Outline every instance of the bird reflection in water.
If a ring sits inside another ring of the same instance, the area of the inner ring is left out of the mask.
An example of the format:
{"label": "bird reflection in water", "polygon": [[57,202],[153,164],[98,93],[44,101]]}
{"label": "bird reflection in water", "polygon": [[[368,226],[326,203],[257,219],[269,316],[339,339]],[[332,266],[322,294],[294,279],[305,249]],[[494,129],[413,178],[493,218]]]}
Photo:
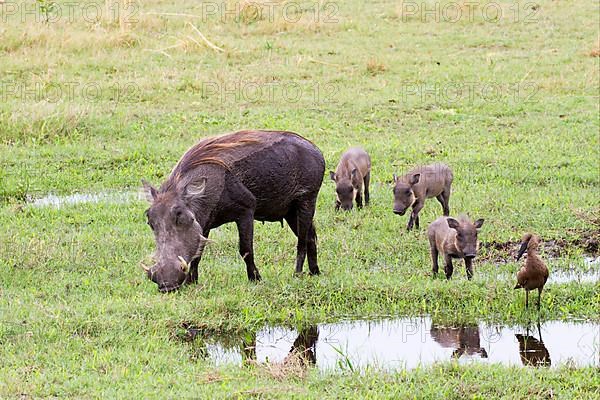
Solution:
{"label": "bird reflection in water", "polygon": [[539,339],[531,335],[529,326],[527,326],[525,335],[521,334],[514,334],[519,343],[519,352],[520,358],[524,366],[544,367],[548,367],[551,365],[551,361],[549,353],[543,342],[541,331],[540,321],[538,320],[537,324]]}

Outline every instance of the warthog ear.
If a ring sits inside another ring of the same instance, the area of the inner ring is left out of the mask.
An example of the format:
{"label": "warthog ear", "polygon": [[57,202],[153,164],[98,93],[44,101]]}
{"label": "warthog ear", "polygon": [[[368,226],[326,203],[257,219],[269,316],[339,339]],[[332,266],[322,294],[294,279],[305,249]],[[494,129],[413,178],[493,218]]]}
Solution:
{"label": "warthog ear", "polygon": [[452,218],[447,218],[447,222],[449,227],[453,229],[457,229],[458,228],[460,224],[456,219]]}
{"label": "warthog ear", "polygon": [[482,224],[483,226],[484,220],[485,219],[480,219],[476,220],[474,224],[476,228],[477,229],[481,228]]}
{"label": "warthog ear", "polygon": [[207,177],[200,177],[190,182],[186,185],[184,189],[184,194],[183,192],[185,198],[190,198],[201,197],[205,191],[206,187]]}
{"label": "warthog ear", "polygon": [[416,174],[415,174],[411,177],[410,184],[413,185],[414,185],[418,183],[420,179],[420,173]]}
{"label": "warthog ear", "polygon": [[157,192],[155,188],[151,186],[151,184],[144,180],[142,180],[143,187],[146,197],[147,200],[152,203],[156,198],[157,196]]}
{"label": "warthog ear", "polygon": [[331,171],[330,172],[330,179],[334,181],[335,183],[336,179],[336,176],[335,172]]}

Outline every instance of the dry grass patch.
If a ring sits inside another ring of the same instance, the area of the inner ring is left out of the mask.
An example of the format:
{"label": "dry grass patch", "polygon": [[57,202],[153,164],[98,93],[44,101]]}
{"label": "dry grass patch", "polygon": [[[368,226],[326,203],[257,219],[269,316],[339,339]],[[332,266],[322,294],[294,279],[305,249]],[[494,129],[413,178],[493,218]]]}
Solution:
{"label": "dry grass patch", "polygon": [[318,32],[327,27],[332,27],[340,24],[341,20],[337,5],[333,3],[307,2],[300,2],[289,0],[280,1],[258,0],[234,0],[227,3],[218,14],[220,22],[230,22],[247,26],[249,28],[241,33],[245,34],[257,34],[266,35],[287,32],[308,32],[313,33]]}
{"label": "dry grass patch", "polygon": [[225,379],[219,371],[209,371],[200,378],[200,383],[203,384],[209,384],[221,382],[225,380]]}
{"label": "dry grass patch", "polygon": [[292,352],[281,362],[269,362],[262,364],[255,363],[260,369],[262,371],[271,378],[279,381],[283,381],[291,379],[305,379],[307,376],[309,371],[310,361],[310,357],[308,354],[304,354],[300,352]]}
{"label": "dry grass patch", "polygon": [[386,71],[386,66],[377,60],[373,58],[367,61],[366,68],[367,73],[368,73],[373,76],[380,74]]}
{"label": "dry grass patch", "polygon": [[141,42],[140,37],[132,31],[126,30],[107,30],[99,26],[89,29],[82,27],[75,27],[44,25],[39,26],[31,24],[18,29],[9,29],[4,36],[0,49],[9,53],[15,54],[20,52],[24,54],[35,52],[36,56],[33,61],[38,62],[44,59],[44,56],[58,52],[62,53],[75,50],[94,51],[101,49],[137,47]]}
{"label": "dry grass patch", "polygon": [[591,57],[600,57],[600,40],[599,40],[595,48],[591,50],[588,54]]}
{"label": "dry grass patch", "polygon": [[[44,101],[34,102],[35,106],[25,107],[18,111],[1,114],[6,128],[0,131],[0,143],[9,144],[24,141],[32,140],[40,142],[49,142],[56,139],[83,135],[87,130],[86,121],[90,116],[91,111],[88,104],[78,105],[68,104],[61,101],[55,103]],[[36,261],[32,258],[31,265],[35,265]]]}
{"label": "dry grass patch", "polygon": [[[480,8],[481,4],[473,2],[465,1],[442,3],[433,3],[417,2],[411,0],[407,1],[401,1],[396,8],[396,16],[404,22],[412,21],[419,22],[457,22],[463,20],[469,21],[470,12],[477,16],[477,10]],[[496,4],[504,9],[511,5],[506,5]]]}

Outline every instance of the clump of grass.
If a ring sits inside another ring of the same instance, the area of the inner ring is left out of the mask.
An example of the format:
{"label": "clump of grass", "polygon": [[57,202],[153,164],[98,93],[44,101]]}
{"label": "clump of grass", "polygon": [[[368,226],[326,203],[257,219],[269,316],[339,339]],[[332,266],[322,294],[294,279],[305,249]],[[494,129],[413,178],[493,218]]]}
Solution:
{"label": "clump of grass", "polygon": [[263,372],[269,377],[278,381],[283,381],[291,379],[305,379],[308,373],[308,368],[307,361],[301,354],[295,353],[291,353],[281,362],[269,362],[261,364],[256,363]]}
{"label": "clump of grass", "polygon": [[13,175],[13,181],[10,181],[7,172],[0,166],[0,204],[4,203],[8,203],[12,201],[18,201],[22,202],[26,200],[30,191],[30,180],[28,172],[26,169],[20,171],[20,172],[15,178]]}
{"label": "clump of grass", "polygon": [[210,371],[200,377],[200,382],[203,384],[209,384],[218,382],[222,382],[225,379],[221,373],[217,370],[213,371]]}
{"label": "clump of grass", "polygon": [[6,118],[4,123],[0,123],[0,143],[9,144],[28,142],[29,143],[49,143],[61,139],[73,139],[82,137],[88,130],[86,126],[86,121],[89,117],[89,112],[88,107],[68,106],[58,103],[40,102],[38,108],[28,110],[18,113],[2,113]]}
{"label": "clump of grass", "polygon": [[366,68],[367,73],[368,73],[373,76],[380,74],[386,71],[386,66],[374,58],[372,58],[367,61]]}
{"label": "clump of grass", "polygon": [[253,34],[259,35],[298,31],[305,32],[317,32],[326,27],[340,26],[341,18],[336,6],[313,3],[301,4],[286,0],[274,3],[267,0],[231,0],[223,10],[233,10],[233,13],[217,13],[219,20],[250,26]]}
{"label": "clump of grass", "polygon": [[120,31],[120,32],[112,36],[107,39],[107,47],[117,47],[128,48],[137,47],[140,43],[140,39],[133,33],[129,31]]}
{"label": "clump of grass", "polygon": [[248,24],[264,19],[263,10],[262,12],[263,6],[260,1],[252,0],[243,0],[236,3],[237,11],[237,19],[241,22]]}

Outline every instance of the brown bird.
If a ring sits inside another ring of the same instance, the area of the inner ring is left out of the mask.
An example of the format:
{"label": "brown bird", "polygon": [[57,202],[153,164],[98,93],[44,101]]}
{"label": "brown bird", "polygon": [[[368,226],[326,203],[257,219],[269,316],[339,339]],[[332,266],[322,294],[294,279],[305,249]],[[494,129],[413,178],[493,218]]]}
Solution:
{"label": "brown bird", "polygon": [[540,241],[540,237],[531,233],[526,233],[522,238],[521,245],[516,259],[519,260],[524,253],[527,252],[527,258],[524,265],[517,273],[517,284],[514,289],[524,288],[526,292],[526,307],[528,307],[528,292],[537,288],[539,294],[538,297],[537,308],[540,309],[541,297],[543,288],[549,276],[549,272],[545,264],[539,257],[537,253]]}

